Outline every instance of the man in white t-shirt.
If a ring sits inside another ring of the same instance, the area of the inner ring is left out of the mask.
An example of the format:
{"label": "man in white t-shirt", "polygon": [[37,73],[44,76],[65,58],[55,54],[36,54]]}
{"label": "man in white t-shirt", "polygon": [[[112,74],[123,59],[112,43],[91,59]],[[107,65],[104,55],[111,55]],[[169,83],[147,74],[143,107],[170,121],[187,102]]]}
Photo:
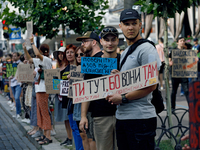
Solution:
{"label": "man in white t-shirt", "polygon": [[46,94],[46,91],[44,77],[44,70],[47,69],[51,69],[52,67],[52,62],[50,58],[48,57],[49,53],[49,46],[46,44],[42,44],[39,49],[39,51],[35,45],[34,46],[33,39],[33,35],[30,39],[34,52],[37,57],[38,58],[31,58],[24,44],[23,43],[23,48],[27,59],[29,62],[33,62],[35,67],[37,68],[41,68],[37,71],[40,73],[39,76],[38,82],[35,82],[35,87],[37,106],[37,124],[40,128],[44,130],[44,135],[40,137],[37,141],[39,141],[39,144],[44,145],[42,144],[47,144],[52,143],[51,135],[50,132],[52,128],[51,125],[51,121],[48,109],[48,100],[49,94]]}

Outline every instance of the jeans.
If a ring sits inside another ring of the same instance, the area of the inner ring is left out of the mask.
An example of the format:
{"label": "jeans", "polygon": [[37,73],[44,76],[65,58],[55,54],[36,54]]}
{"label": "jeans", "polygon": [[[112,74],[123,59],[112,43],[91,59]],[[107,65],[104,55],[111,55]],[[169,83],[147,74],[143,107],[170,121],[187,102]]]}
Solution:
{"label": "jeans", "polygon": [[116,130],[117,142],[118,150],[154,150],[155,144],[154,138],[156,135],[157,118],[151,118],[149,119],[141,119],[123,120],[117,120],[116,125]]}
{"label": "jeans", "polygon": [[71,115],[68,115],[70,124],[72,131],[73,136],[74,138],[76,150],[84,150],[82,143],[82,137],[81,139],[79,131],[76,121],[73,120],[73,114],[69,114]]}
{"label": "jeans", "polygon": [[184,94],[188,102],[188,97],[189,93],[188,88],[189,90],[188,83],[188,79],[186,78],[171,78],[172,83],[172,87],[171,100],[171,105],[172,109],[175,109],[176,105],[176,96],[178,87],[181,82],[182,89],[183,87]]}
{"label": "jeans", "polygon": [[20,85],[16,85],[18,86],[11,87],[15,101],[16,105],[16,114],[20,114],[21,112],[21,106],[20,99],[21,91],[22,89]]}

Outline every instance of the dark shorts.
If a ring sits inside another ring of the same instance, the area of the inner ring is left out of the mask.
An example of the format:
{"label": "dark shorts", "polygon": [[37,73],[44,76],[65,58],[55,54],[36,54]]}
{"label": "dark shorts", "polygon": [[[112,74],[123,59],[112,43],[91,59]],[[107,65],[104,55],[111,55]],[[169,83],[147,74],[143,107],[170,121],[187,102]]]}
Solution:
{"label": "dark shorts", "polygon": [[154,150],[155,144],[155,142],[154,137],[156,136],[157,118],[152,118],[148,119],[142,119],[124,120],[117,120],[116,125],[116,130],[117,142],[118,150]]}
{"label": "dark shorts", "polygon": [[162,62],[162,65],[160,67],[159,74],[162,74],[164,70],[165,62]]}

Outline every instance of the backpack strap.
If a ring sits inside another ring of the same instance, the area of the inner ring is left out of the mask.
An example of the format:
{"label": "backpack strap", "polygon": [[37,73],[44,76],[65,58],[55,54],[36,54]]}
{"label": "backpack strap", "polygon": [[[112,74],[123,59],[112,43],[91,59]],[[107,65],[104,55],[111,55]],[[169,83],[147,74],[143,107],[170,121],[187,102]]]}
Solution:
{"label": "backpack strap", "polygon": [[137,41],[129,47],[129,49],[126,54],[121,63],[120,66],[119,70],[121,70],[121,69],[127,58],[131,53],[133,53],[134,50],[140,45],[146,42],[148,42],[154,46],[155,48],[155,44],[153,42],[146,39],[140,39]]}

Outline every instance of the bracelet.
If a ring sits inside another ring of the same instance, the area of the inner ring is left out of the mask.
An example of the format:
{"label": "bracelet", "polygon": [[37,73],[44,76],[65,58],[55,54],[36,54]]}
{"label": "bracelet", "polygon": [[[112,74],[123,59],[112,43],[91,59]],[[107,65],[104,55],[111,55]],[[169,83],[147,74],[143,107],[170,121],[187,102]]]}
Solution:
{"label": "bracelet", "polygon": [[31,43],[32,46],[34,43]]}

